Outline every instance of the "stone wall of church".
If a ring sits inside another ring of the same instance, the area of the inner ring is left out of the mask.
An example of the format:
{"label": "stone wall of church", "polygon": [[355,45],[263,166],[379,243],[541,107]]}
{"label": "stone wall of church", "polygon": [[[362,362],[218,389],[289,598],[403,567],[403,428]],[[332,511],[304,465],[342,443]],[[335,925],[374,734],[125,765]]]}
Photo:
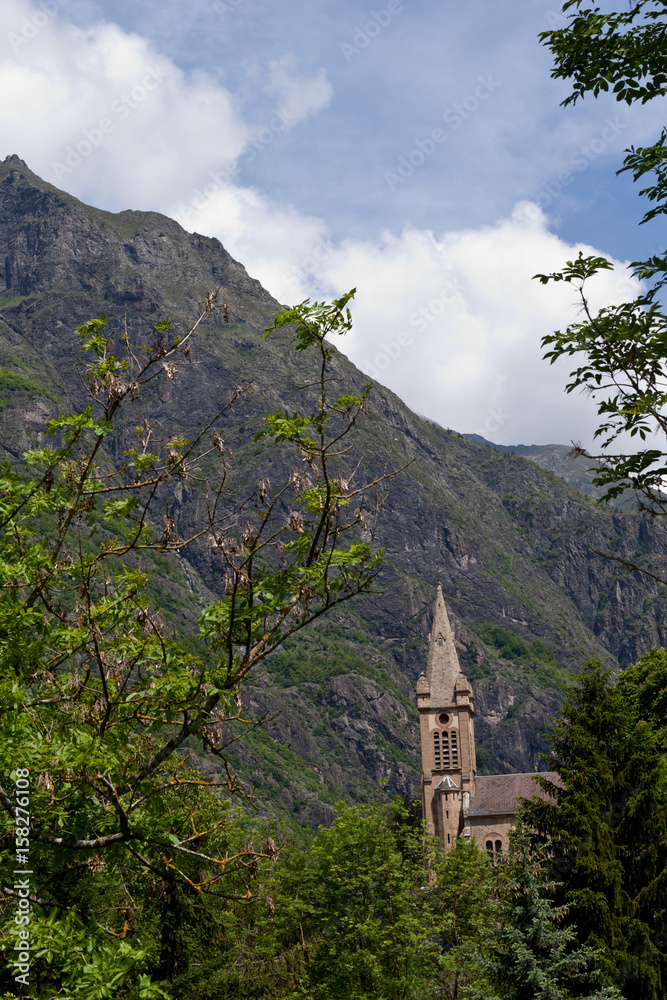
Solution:
{"label": "stone wall of church", "polygon": [[491,844],[494,852],[498,851],[497,843],[501,843],[500,850],[505,851],[509,848],[509,831],[516,818],[515,814],[492,816],[468,816],[466,822],[466,830],[477,842],[480,849],[489,849],[487,844]]}
{"label": "stone wall of church", "polygon": [[434,833],[439,839],[445,850],[450,849],[458,838],[462,829],[462,798],[460,790],[451,790],[445,791],[436,791],[433,797],[432,807],[434,822]]}

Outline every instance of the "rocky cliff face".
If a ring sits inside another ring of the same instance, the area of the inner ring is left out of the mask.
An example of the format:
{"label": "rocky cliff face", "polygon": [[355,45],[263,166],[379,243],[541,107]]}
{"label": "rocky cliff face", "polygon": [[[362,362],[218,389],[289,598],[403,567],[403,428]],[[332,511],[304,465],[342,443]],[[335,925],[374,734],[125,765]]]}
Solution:
{"label": "rocky cliff face", "polygon": [[[390,793],[413,794],[417,786],[419,753],[413,684],[424,665],[436,579],[441,578],[463,666],[475,689],[481,770],[532,770],[568,675],[593,654],[615,669],[663,641],[664,597],[657,584],[593,553],[593,547],[665,572],[665,530],[645,517],[603,509],[559,477],[520,456],[498,453],[423,421],[380,385],[374,387],[370,414],[355,443],[370,472],[412,461],[407,471],[389,483],[379,539],[389,551],[379,593],[350,606],[273,657],[245,693],[251,710],[281,714],[241,744],[236,763],[261,794],[311,824],[327,820],[338,797],[365,800]],[[234,410],[225,432],[234,449],[237,482],[256,481],[261,473],[276,481],[286,472],[279,457],[268,460],[252,440],[262,413],[294,404],[308,375],[282,338],[261,338],[279,305],[217,241],[186,232],[173,221],[153,213],[125,212],[114,215],[91,208],[41,181],[15,156],[0,164],[0,275],[0,444],[14,456],[40,436],[46,420],[59,406],[80,407],[84,399],[74,371],[75,326],[104,311],[113,325],[143,332],[165,315],[185,328],[208,290],[220,286],[231,313],[229,326],[213,317],[196,339],[194,363],[175,387],[171,384],[140,402],[147,414],[160,406],[164,422],[188,436],[210,416],[236,383],[254,379],[260,391]],[[193,548],[163,583],[162,593],[179,628],[192,629],[198,607],[219,588],[207,549]],[[196,517],[197,497],[185,489],[172,501],[183,528]],[[336,373],[359,388],[368,380],[339,354]],[[122,451],[134,434],[128,425],[114,446]]]}
{"label": "rocky cliff face", "polygon": [[[477,434],[462,434],[464,438],[477,444],[486,446],[504,455],[512,456],[517,455],[528,459],[562,478],[578,491],[595,499],[601,499],[605,493],[604,489],[593,484],[595,463],[573,451],[573,445],[548,444],[544,445],[501,445],[491,442]],[[615,510],[630,512],[638,509],[637,497],[633,491],[629,490],[610,501],[610,506]]]}

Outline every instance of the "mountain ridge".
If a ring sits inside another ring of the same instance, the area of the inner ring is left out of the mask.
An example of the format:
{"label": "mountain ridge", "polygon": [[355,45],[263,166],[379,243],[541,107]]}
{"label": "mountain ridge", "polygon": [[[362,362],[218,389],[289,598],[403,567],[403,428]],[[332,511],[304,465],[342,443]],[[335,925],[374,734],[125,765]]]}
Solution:
{"label": "mountain ridge", "polygon": [[[518,455],[532,461],[562,478],[578,491],[597,500],[601,500],[606,490],[593,484],[593,480],[597,464],[581,455],[576,453],[574,444],[566,445],[552,443],[541,445],[500,445],[492,442],[477,434],[462,433],[461,436],[474,443],[491,449],[505,455]],[[631,512],[638,509],[637,497],[630,489],[624,493],[609,501],[609,506],[616,510]]]}
{"label": "mountain ridge", "polygon": [[[441,578],[463,668],[475,689],[481,768],[490,771],[530,771],[546,745],[544,733],[560,703],[567,674],[595,655],[614,671],[663,641],[664,597],[656,584],[592,553],[588,544],[665,573],[667,535],[661,525],[641,515],[600,507],[551,472],[518,455],[503,455],[422,420],[385,387],[374,383],[367,421],[355,440],[370,473],[412,462],[403,474],[390,482],[377,540],[388,548],[380,593],[355,603],[266,660],[266,669],[245,690],[250,710],[282,714],[244,743],[233,762],[262,795],[302,823],[328,822],[337,798],[353,800],[416,792],[420,764],[413,684],[424,665],[435,581]],[[254,438],[262,413],[285,408],[304,398],[307,367],[286,350],[288,334],[261,339],[281,305],[214,239],[190,233],[160,214],[129,211],[115,214],[92,208],[37,178],[17,156],[0,163],[0,262],[4,260],[4,290],[0,284],[0,444],[14,458],[37,440],[58,406],[80,407],[84,397],[74,374],[75,326],[104,311],[113,326],[145,331],[166,315],[185,329],[208,291],[219,285],[230,312],[228,326],[214,315],[197,333],[192,364],[176,387],[169,384],[139,403],[139,413],[160,404],[166,421],[188,436],[240,382],[257,382],[258,394],[246,398],[227,420],[224,433],[234,451],[238,489],[261,473],[278,482],[287,470],[280,453],[270,455]],[[197,611],[220,587],[209,551],[199,545],[160,577],[160,596],[183,634],[193,631]],[[173,498],[174,513],[184,530],[197,518],[196,491],[185,489]],[[337,351],[334,373],[359,389],[370,380]],[[124,425],[115,448],[123,449],[134,430]]]}

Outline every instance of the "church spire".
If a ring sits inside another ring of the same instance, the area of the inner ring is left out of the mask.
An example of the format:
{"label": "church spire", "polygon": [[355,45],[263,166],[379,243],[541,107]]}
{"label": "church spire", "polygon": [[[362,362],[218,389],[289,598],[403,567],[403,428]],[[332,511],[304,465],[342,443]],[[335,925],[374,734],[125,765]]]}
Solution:
{"label": "church spire", "polygon": [[451,627],[449,621],[440,582],[438,582],[426,675],[432,704],[447,705],[453,702],[456,683],[461,672]]}

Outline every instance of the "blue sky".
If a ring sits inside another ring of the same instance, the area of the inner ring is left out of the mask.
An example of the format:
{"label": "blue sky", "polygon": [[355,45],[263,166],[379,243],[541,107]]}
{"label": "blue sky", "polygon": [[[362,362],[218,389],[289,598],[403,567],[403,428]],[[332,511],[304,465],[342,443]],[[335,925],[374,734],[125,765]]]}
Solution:
{"label": "blue sky", "polygon": [[475,431],[505,443],[590,440],[593,418],[590,401],[564,396],[565,369],[551,369],[540,360],[540,336],[577,318],[571,294],[530,283],[533,272],[556,269],[582,245],[618,260],[617,273],[598,282],[596,304],[617,301],[630,290],[622,263],[662,247],[660,225],[637,227],[644,207],[628,177],[614,177],[625,147],[654,137],[661,124],[661,107],[628,108],[606,98],[562,109],[567,85],[550,79],[550,54],[537,41],[538,32],[563,23],[559,5],[539,0],[474,0],[464,5],[447,0],[379,0],[378,4],[252,0],[103,0],[4,0],[0,18],[0,83],[14,98],[0,113],[1,155],[17,152],[43,177],[101,208],[152,208],[175,216],[186,228],[216,236],[283,302],[333,294],[358,285],[355,334],[342,346],[359,366],[388,385],[418,411],[460,431]]}
{"label": "blue sky", "polygon": [[[551,176],[545,165],[553,165],[553,176],[610,116],[626,122],[635,115],[610,100],[566,110],[558,106],[568,91],[565,82],[550,80],[551,54],[537,42],[538,32],[562,23],[559,5],[541,0],[475,0],[463,6],[448,0],[403,0],[392,7],[345,2],[271,2],[267,0],[217,0],[157,3],[135,0],[95,4],[70,0],[66,14],[83,27],[104,18],[148,38],[185,71],[208,70],[239,99],[244,118],[260,129],[274,109],[273,95],[264,89],[267,63],[289,56],[301,75],[310,77],[324,67],[334,92],[329,105],[298,128],[272,140],[270,155],[240,157],[238,178],[310,213],[326,216],[335,239],[371,234],[385,225],[397,231],[406,223],[435,229],[480,226],[510,212],[517,200],[538,197]],[[617,256],[643,253],[652,238],[636,226],[641,205],[630,180],[624,184],[613,175],[621,161],[626,135],[624,131],[602,156],[590,152],[590,169],[577,171],[573,182],[553,213],[553,227],[567,240],[593,242]],[[499,84],[487,100],[457,128],[420,170],[417,183],[403,183],[392,191],[384,175],[443,122],[444,115],[473,95],[480,77]],[[581,142],[564,145],[569,120],[582,124]]]}

